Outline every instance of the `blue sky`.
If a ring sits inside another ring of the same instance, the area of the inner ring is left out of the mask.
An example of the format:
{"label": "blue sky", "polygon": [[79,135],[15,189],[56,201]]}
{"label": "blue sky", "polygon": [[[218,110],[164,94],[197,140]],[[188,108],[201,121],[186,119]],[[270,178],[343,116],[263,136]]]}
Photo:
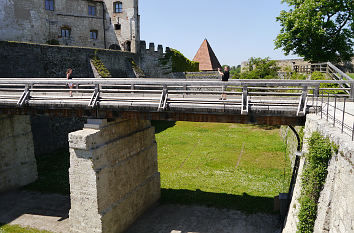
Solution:
{"label": "blue sky", "polygon": [[139,0],[139,10],[141,17],[141,39],[147,42],[154,42],[156,46],[159,44],[180,50],[188,59],[193,59],[203,40],[207,38],[221,64],[237,65],[251,57],[269,57],[273,59],[295,58],[298,56],[290,56],[286,57],[281,50],[274,50],[274,40],[280,31],[280,26],[276,19],[282,9],[286,8],[286,4],[281,4],[281,0],[219,0],[215,1],[199,0]]}

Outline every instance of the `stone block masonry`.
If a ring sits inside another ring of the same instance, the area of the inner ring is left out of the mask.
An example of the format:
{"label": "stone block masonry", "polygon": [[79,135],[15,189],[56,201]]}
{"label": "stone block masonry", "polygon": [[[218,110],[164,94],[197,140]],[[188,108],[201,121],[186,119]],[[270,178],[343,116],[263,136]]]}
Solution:
{"label": "stone block masonry", "polygon": [[70,167],[69,171],[71,195],[71,207],[69,218],[72,232],[122,232],[128,227],[148,208],[160,199],[160,176],[157,165],[157,147],[154,134],[154,129],[149,121],[119,120],[109,123],[105,120],[90,120],[82,130],[69,134],[70,158]]}
{"label": "stone block masonry", "polygon": [[0,192],[26,185],[33,182],[37,179],[37,169],[32,136],[30,120],[30,116],[8,116],[0,115],[0,188]]}

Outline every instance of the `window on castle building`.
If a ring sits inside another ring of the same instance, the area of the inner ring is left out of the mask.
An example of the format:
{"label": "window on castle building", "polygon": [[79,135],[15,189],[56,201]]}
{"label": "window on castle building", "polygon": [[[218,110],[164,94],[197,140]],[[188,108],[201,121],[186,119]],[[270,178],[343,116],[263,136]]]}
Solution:
{"label": "window on castle building", "polygon": [[54,0],[45,0],[45,9],[47,10],[54,11]]}
{"label": "window on castle building", "polygon": [[121,30],[121,24],[114,24],[114,29],[117,30]]}
{"label": "window on castle building", "polygon": [[90,33],[90,39],[92,39],[96,40],[98,35],[98,31],[96,30],[91,30]]}
{"label": "window on castle building", "polygon": [[70,38],[71,34],[71,29],[66,27],[62,27],[64,28],[61,28],[61,37],[64,38]]}
{"label": "window on castle building", "polygon": [[122,2],[114,2],[113,7],[114,5],[114,13],[122,13],[123,11]]}
{"label": "window on castle building", "polygon": [[96,15],[96,6],[89,5],[88,8],[88,14],[94,16]]}

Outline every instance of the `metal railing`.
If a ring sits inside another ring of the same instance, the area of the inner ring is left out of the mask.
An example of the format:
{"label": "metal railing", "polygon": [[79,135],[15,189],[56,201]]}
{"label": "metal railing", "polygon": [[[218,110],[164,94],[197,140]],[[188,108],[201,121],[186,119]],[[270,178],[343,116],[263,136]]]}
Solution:
{"label": "metal railing", "polygon": [[317,115],[320,114],[321,118],[333,124],[333,127],[339,127],[342,133],[346,134],[351,137],[351,140],[354,141],[354,102],[350,105],[353,109],[353,113],[347,111],[348,103],[348,98],[343,97],[336,94],[330,93],[326,91],[322,91],[321,96],[316,98],[316,102],[315,111]]}
{"label": "metal railing", "polygon": [[[227,108],[234,110],[239,107],[242,115],[247,115],[254,106],[271,107],[275,106],[279,108],[290,106],[294,108],[297,116],[304,116],[309,108],[309,98],[318,98],[321,91],[340,91],[344,93],[331,96],[354,99],[354,81],[346,80],[335,81],[331,80],[232,80],[228,82],[197,80],[190,81],[182,80],[148,79],[74,79],[69,81],[65,79],[2,79],[0,81],[0,105],[16,107],[33,106],[37,103],[52,102],[60,98],[53,106],[58,107],[68,105],[72,106],[76,104],[81,107],[85,105],[89,108],[99,108],[106,104],[107,109],[116,106],[140,106],[144,104],[157,111],[167,111],[173,106],[184,107],[189,104],[189,109],[194,106],[223,109]],[[73,92],[79,94],[74,98],[64,98],[69,91],[66,86],[68,82],[73,83],[76,87]],[[346,84],[350,87],[324,88],[319,88],[324,83]],[[228,94],[228,101],[219,100],[220,94]]]}

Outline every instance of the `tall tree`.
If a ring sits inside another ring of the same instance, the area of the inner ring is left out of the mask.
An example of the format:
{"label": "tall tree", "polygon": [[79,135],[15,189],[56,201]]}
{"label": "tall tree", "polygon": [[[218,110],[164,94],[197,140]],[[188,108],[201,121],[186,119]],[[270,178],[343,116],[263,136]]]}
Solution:
{"label": "tall tree", "polygon": [[291,9],[287,11],[283,10],[277,18],[282,27],[281,32],[277,37],[275,41],[276,48],[282,48],[286,55],[293,53],[302,56],[306,60],[313,62],[320,62],[331,61],[333,62],[348,61],[354,56],[353,51],[353,33],[354,29],[353,16],[354,5],[353,0],[282,0],[283,3],[287,3]]}

